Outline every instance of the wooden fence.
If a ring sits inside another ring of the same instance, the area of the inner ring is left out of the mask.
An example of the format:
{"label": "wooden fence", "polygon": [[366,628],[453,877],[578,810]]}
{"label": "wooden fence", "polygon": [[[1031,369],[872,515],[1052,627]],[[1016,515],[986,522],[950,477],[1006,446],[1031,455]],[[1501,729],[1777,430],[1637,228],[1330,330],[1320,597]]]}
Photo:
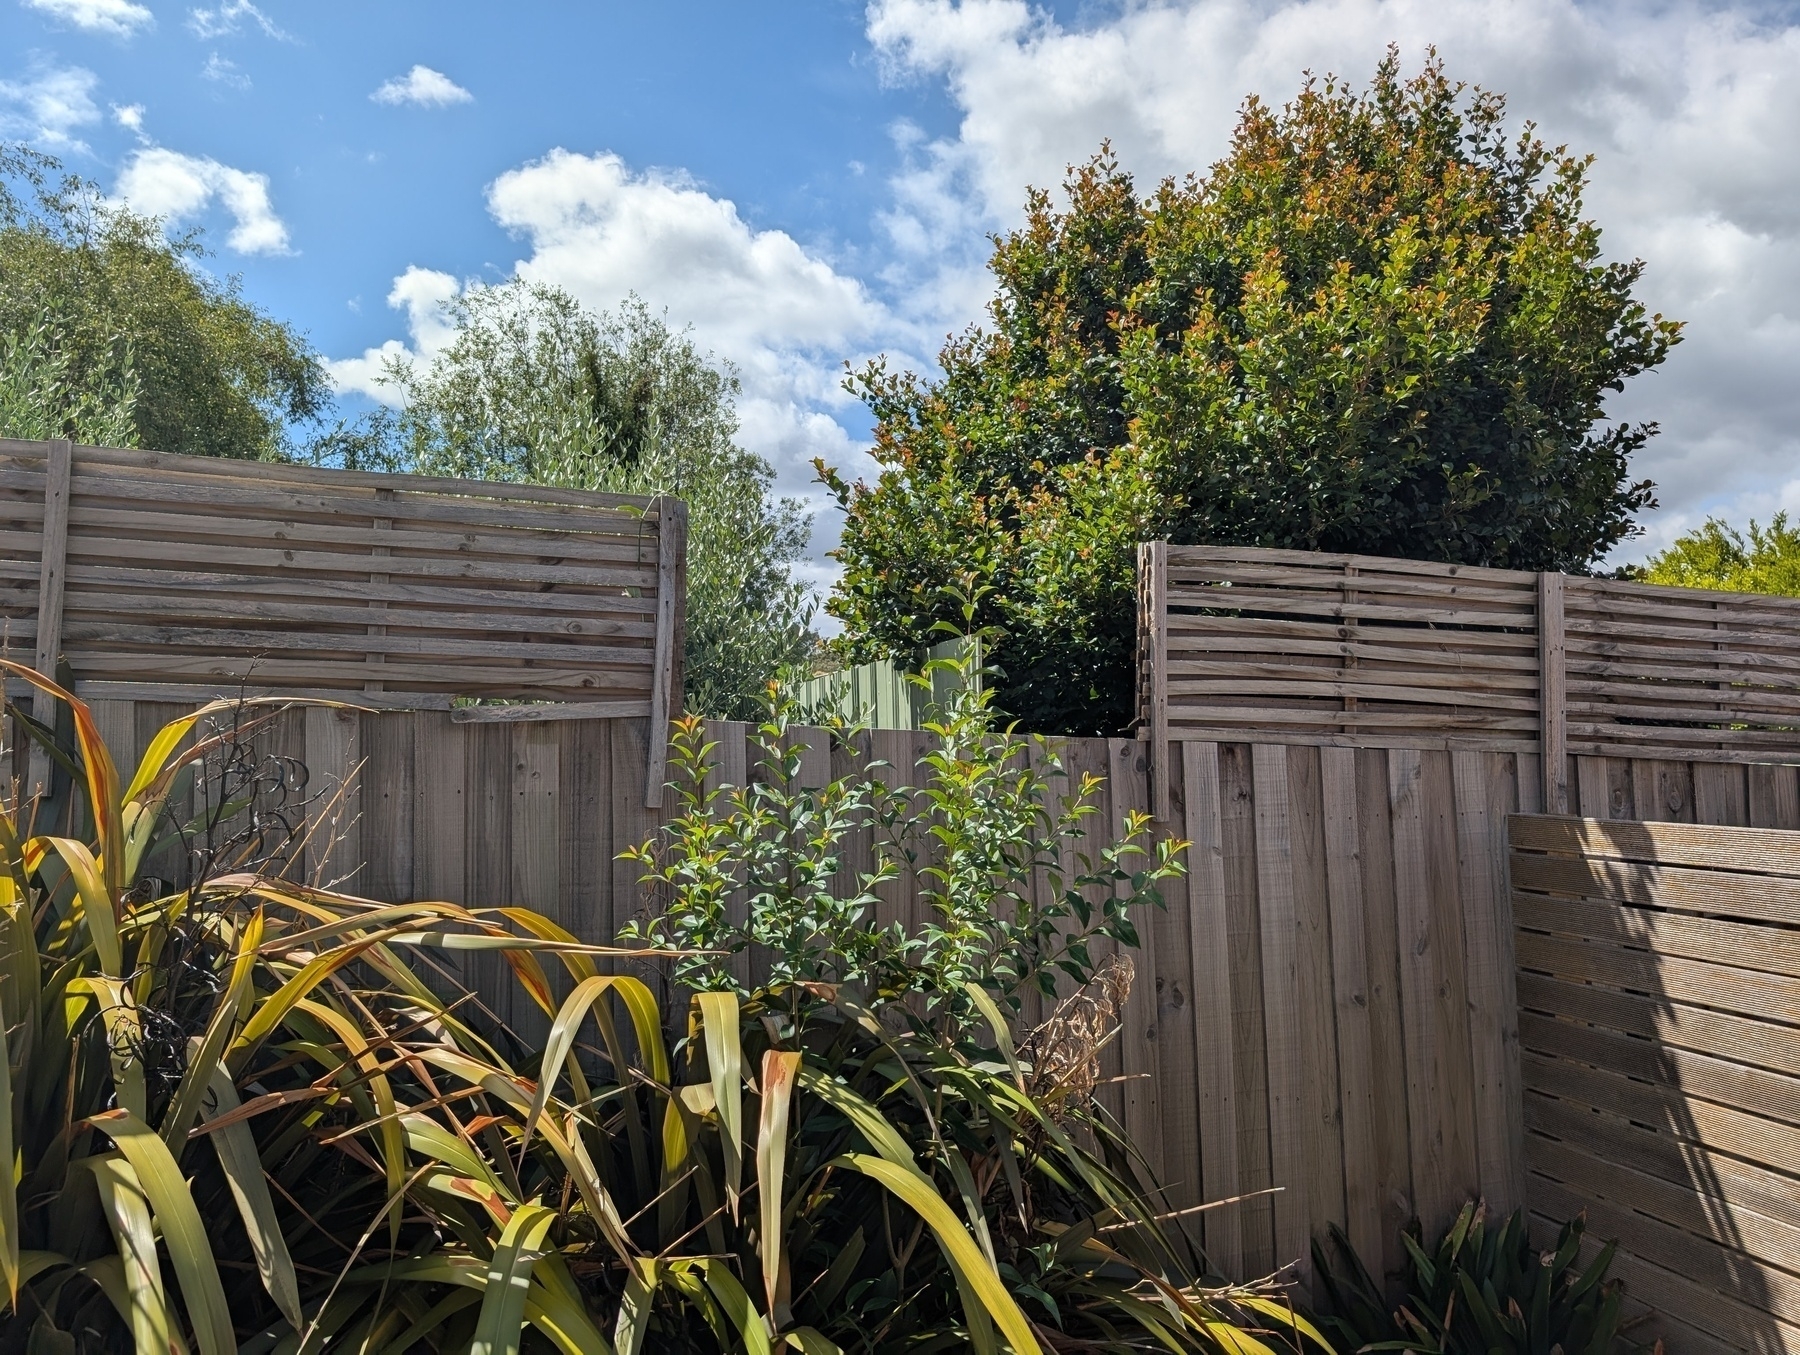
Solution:
{"label": "wooden fence", "polygon": [[[0,441],[0,625],[9,655],[48,673],[66,658],[79,691],[90,697],[195,699],[238,691],[349,695],[368,706],[451,708],[461,696],[583,705],[588,715],[667,717],[681,694],[685,509],[679,502],[491,483],[354,473],[49,443]],[[462,718],[566,714],[520,706],[471,706]]]}
{"label": "wooden fence", "polygon": [[1616,1270],[1635,1296],[1658,1309],[1663,1336],[1676,1351],[1800,1351],[1800,840],[1792,832],[1523,816],[1511,822],[1511,873],[1516,921],[1529,1199],[1534,1211],[1559,1220],[1585,1208],[1593,1235],[1620,1241]]}
{"label": "wooden fence", "polygon": [[[1439,1221],[1475,1190],[1498,1202],[1517,1200],[1509,938],[1500,924],[1503,813],[1537,806],[1535,766],[1522,755],[1189,742],[1173,778],[1173,833],[1194,840],[1189,877],[1164,889],[1167,906],[1148,919],[1122,1038],[1108,1049],[1106,1103],[1142,1147],[1176,1209],[1280,1185],[1282,1191],[1193,1219],[1214,1259],[1233,1276],[1257,1276],[1298,1258],[1328,1220],[1344,1224],[1368,1256],[1399,1266],[1398,1227],[1415,1209]],[[607,941],[647,904],[620,851],[653,833],[661,817],[639,793],[650,725],[644,719],[462,724],[445,712],[359,712],[316,708],[289,712],[255,742],[258,752],[297,759],[326,812],[297,866],[307,874],[382,899],[441,897],[481,906],[516,903],[539,908],[588,941]],[[1148,797],[1146,745],[1135,739],[1055,741],[1070,776],[1093,772],[1107,778],[1083,848],[1096,851]],[[907,778],[931,736],[902,730],[867,733],[860,752],[833,746],[822,731],[804,731],[806,784],[857,771],[872,756]],[[100,700],[94,712],[110,744],[138,752],[181,704]],[[529,1042],[542,1037],[543,1022],[492,969],[469,972],[491,1006]],[[719,779],[737,784],[756,774],[747,725],[714,723]],[[909,881],[888,892],[883,921],[925,922]],[[869,844],[852,842],[846,865],[855,868]]]}
{"label": "wooden fence", "polygon": [[1568,805],[1568,755],[1758,762],[1800,757],[1800,599],[1667,588],[1625,582],[1349,555],[1230,547],[1180,547],[1151,542],[1140,550],[1140,716],[1152,744],[1247,737],[1317,746],[1418,747],[1542,753],[1547,807]]}
{"label": "wooden fence", "polygon": [[[1476,750],[1343,748],[1246,741],[1188,741],[1171,767],[1171,817],[1162,828],[1192,841],[1189,876],[1163,889],[1167,906],[1150,919],[1122,1035],[1107,1053],[1105,1102],[1143,1148],[1174,1209],[1278,1186],[1281,1190],[1191,1220],[1216,1262],[1233,1276],[1257,1276],[1298,1258],[1329,1221],[1343,1225],[1364,1255],[1393,1273],[1403,1266],[1397,1230],[1415,1212],[1434,1228],[1474,1193],[1505,1209],[1526,1200],[1505,815],[1543,807],[1536,755]],[[616,854],[653,833],[666,812],[645,807],[640,790],[651,726],[642,718],[466,723],[438,711],[363,713],[316,708],[289,712],[255,742],[259,752],[297,759],[333,808],[297,865],[307,873],[382,899],[441,897],[481,906],[516,903],[541,909],[584,939],[604,943],[647,906],[634,869]],[[1571,786],[1581,813],[1800,828],[1800,767],[1575,757]],[[1149,799],[1147,745],[1135,739],[1054,741],[1069,773],[1107,777],[1088,848]],[[875,730],[858,751],[833,746],[823,731],[800,731],[805,784],[857,773],[870,757],[909,770],[931,736]],[[137,753],[185,704],[102,699],[93,709],[110,745]],[[542,1038],[543,1017],[480,959],[466,975],[527,1042]],[[747,725],[713,722],[719,780],[739,784],[757,773]],[[922,923],[917,896],[904,881],[885,897],[883,920]],[[854,869],[868,845],[853,843],[845,864]]]}

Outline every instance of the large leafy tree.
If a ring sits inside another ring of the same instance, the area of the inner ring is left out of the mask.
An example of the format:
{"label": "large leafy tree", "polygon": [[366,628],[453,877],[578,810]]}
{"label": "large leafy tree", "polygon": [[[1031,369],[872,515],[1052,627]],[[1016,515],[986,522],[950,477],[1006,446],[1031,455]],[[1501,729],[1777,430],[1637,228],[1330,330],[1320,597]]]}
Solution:
{"label": "large leafy tree", "polygon": [[323,458],[349,464],[626,493],[675,495],[689,503],[686,692],[689,709],[714,717],[754,719],[764,710],[765,684],[807,657],[813,645],[811,592],[792,570],[809,543],[810,521],[799,502],[773,495],[770,465],[735,443],[737,378],[636,300],[610,315],[594,314],[560,289],[516,281],[469,291],[448,306],[456,332],[447,347],[429,362],[393,362],[386,375],[402,402],[400,413],[351,426],[321,444]]}
{"label": "large leafy tree", "polygon": [[1068,175],[1065,207],[1033,190],[1023,227],[996,239],[992,323],[949,342],[934,380],[872,364],[850,380],[876,416],[877,482],[851,485],[820,467],[846,509],[841,581],[827,608],[844,622],[850,658],[909,652],[975,583],[985,624],[1000,627],[1001,700],[1035,729],[1114,734],[1132,720],[1133,550],[1142,539],[1340,550],[1509,567],[1581,570],[1634,531],[1633,514],[1653,503],[1650,484],[1630,480],[1627,463],[1655,427],[1606,421],[1605,396],[1663,360],[1681,329],[1633,298],[1642,262],[1608,262],[1581,202],[1590,160],[1506,131],[1503,98],[1448,81],[1436,57],[1409,79],[1391,50],[1366,91],[1312,80],[1281,110],[1248,99],[1228,153],[1206,176],[1165,181],[1145,199],[1107,150]]}
{"label": "large leafy tree", "polygon": [[279,459],[291,451],[290,427],[317,419],[331,404],[331,388],[319,358],[299,332],[246,301],[236,278],[212,276],[203,266],[198,236],[167,237],[160,223],[106,202],[91,183],[61,177],[55,160],[15,147],[0,152],[0,333],[11,345],[44,349],[74,398],[114,403],[126,366],[130,370],[132,442],[157,450],[254,459]]}

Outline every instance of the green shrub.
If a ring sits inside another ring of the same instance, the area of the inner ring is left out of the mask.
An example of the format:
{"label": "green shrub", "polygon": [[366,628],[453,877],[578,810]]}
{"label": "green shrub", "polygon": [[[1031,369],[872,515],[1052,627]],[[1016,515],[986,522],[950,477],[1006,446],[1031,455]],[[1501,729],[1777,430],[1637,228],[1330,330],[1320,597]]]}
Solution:
{"label": "green shrub", "polygon": [[1489,1228],[1484,1204],[1468,1203],[1431,1255],[1424,1251],[1417,1222],[1402,1236],[1409,1262],[1404,1299],[1391,1306],[1341,1230],[1333,1224],[1330,1234],[1339,1270],[1316,1240],[1312,1246],[1315,1271],[1332,1315],[1315,1319],[1343,1355],[1366,1350],[1407,1350],[1439,1355],[1535,1355],[1560,1350],[1565,1355],[1608,1355],[1627,1346],[1619,1332],[1623,1293],[1621,1283],[1604,1279],[1615,1249],[1610,1243],[1583,1268],[1580,1263],[1585,1221],[1579,1217],[1563,1226],[1553,1250],[1542,1251],[1532,1244],[1523,1211],[1516,1211],[1497,1229]]}
{"label": "green shrub", "polygon": [[[1161,903],[1156,884],[1181,872],[1182,842],[1167,838],[1151,847],[1149,814],[1129,811],[1096,853],[1081,850],[1103,781],[1090,773],[1071,784],[1054,743],[999,722],[974,646],[930,662],[912,680],[927,688],[940,673],[952,678],[924,725],[927,745],[914,767],[891,767],[860,757],[854,770],[813,789],[801,784],[806,745],[793,736],[796,701],[771,685],[767,718],[751,735],[758,770],[746,787],[720,786],[701,720],[678,721],[672,739],[680,812],[665,831],[624,855],[645,865],[645,879],[662,893],[658,913],[627,929],[627,938],[694,952],[676,963],[676,978],[694,987],[749,992],[741,958],[752,944],[766,948],[771,983],[844,982],[871,1004],[919,996],[930,1016],[970,1016],[966,986],[976,982],[1013,1014],[1027,991],[1053,998],[1059,981],[1079,987],[1093,978],[1098,943],[1137,947],[1136,910]],[[914,935],[874,922],[879,889],[904,873],[928,922]],[[839,748],[863,746],[862,731],[836,721],[826,731]],[[860,833],[869,845],[869,865],[858,873],[847,866],[849,843]]]}

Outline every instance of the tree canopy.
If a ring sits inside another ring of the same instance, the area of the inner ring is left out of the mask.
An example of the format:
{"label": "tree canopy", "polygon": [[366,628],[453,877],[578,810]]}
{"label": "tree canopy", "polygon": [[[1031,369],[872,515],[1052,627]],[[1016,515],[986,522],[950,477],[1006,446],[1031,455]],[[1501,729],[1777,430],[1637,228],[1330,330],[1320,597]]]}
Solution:
{"label": "tree canopy", "polygon": [[1034,729],[1115,734],[1131,723],[1135,544],[1145,539],[1350,551],[1518,568],[1581,570],[1634,531],[1633,514],[1653,504],[1651,485],[1630,479],[1629,460],[1655,427],[1606,421],[1605,396],[1664,360],[1681,329],[1633,298],[1642,262],[1607,262],[1581,203],[1590,159],[1546,147],[1529,126],[1509,137],[1503,97],[1450,82],[1436,58],[1407,80],[1391,50],[1366,91],[1312,78],[1281,110],[1248,99],[1227,155],[1204,176],[1165,180],[1146,198],[1106,148],[1065,180],[1066,207],[1033,189],[1022,227],[995,240],[991,324],[954,338],[940,352],[941,376],[927,379],[874,362],[849,380],[875,415],[876,483],[853,485],[819,467],[846,510],[841,581],[828,603],[851,659],[909,653],[973,583],[982,593],[980,624],[999,627],[1000,701]]}
{"label": "tree canopy", "polygon": [[1765,528],[1752,519],[1743,533],[1719,519],[1710,518],[1701,526],[1681,535],[1666,549],[1650,557],[1644,565],[1630,571],[1631,576],[1647,583],[1703,589],[1800,596],[1800,530],[1791,525],[1788,513],[1778,511]]}
{"label": "tree canopy", "polygon": [[243,299],[238,279],[214,277],[201,266],[203,251],[195,234],[169,239],[159,222],[105,201],[91,183],[61,177],[55,160],[15,146],[0,152],[0,334],[15,346],[35,345],[52,356],[66,389],[89,401],[113,401],[126,364],[130,369],[132,443],[157,450],[254,459],[277,459],[291,451],[289,425],[318,418],[331,404],[331,388],[318,356],[299,332]]}
{"label": "tree canopy", "polygon": [[791,572],[810,540],[810,519],[796,500],[774,497],[770,465],[735,443],[737,378],[635,299],[611,315],[593,314],[561,289],[515,281],[472,289],[448,304],[455,336],[431,362],[392,362],[386,375],[401,403],[400,411],[342,429],[320,443],[320,458],[340,464],[638,494],[679,496],[689,504],[686,693],[688,709],[719,718],[758,719],[767,682],[806,658],[812,647],[812,592]]}

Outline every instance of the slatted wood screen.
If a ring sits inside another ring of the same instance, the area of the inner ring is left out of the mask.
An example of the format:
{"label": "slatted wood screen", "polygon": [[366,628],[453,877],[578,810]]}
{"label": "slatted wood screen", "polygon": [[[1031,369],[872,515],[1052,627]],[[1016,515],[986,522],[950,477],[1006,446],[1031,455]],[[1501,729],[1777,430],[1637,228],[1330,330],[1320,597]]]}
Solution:
{"label": "slatted wood screen", "polygon": [[1170,736],[1176,739],[1229,737],[1249,727],[1270,741],[1387,744],[1535,751],[1540,722],[1538,695],[1537,578],[1531,574],[1370,557],[1231,548],[1166,547],[1164,660]]}
{"label": "slatted wood screen", "polygon": [[1179,547],[1152,542],[1140,550],[1140,721],[1154,748],[1173,740],[1246,738],[1322,746],[1403,746],[1541,753],[1548,806],[1568,804],[1570,755],[1760,762],[1800,757],[1800,599],[1677,589],[1605,580],[1358,556],[1232,547]]}
{"label": "slatted wood screen", "polygon": [[[1585,1207],[1592,1233],[1621,1243],[1616,1269],[1636,1298],[1654,1306],[1671,1351],[1800,1350],[1800,837],[1789,831],[1523,816],[1511,822],[1511,859],[1525,1099],[1527,1194],[1533,1210],[1558,1221]],[[1785,812],[1792,819],[1793,768],[1780,768]]]}
{"label": "slatted wood screen", "polygon": [[[6,644],[14,658],[67,656],[78,682],[97,695],[121,694],[107,684],[159,684],[173,695],[236,689],[360,694],[366,704],[449,708],[455,696],[610,703],[610,715],[649,715],[658,700],[666,707],[679,657],[681,510],[675,503],[532,487],[364,474],[56,444],[0,442],[0,571]],[[46,531],[45,501],[67,505]]]}
{"label": "slatted wood screen", "polygon": [[[92,447],[0,440],[0,653],[50,674],[65,659],[83,696],[196,702],[237,693],[350,697],[367,707],[455,710],[453,718],[478,722],[588,717],[646,717],[660,724],[681,708],[686,509],[679,501],[433,478],[366,474]],[[665,778],[659,741],[642,774],[645,797],[658,804]],[[46,763],[36,758],[27,784],[42,785]],[[49,720],[52,707],[38,694],[34,714]]]}
{"label": "slatted wood screen", "polygon": [[1571,752],[1675,757],[1800,756],[1800,599],[1667,588],[1608,580],[1570,578],[1565,591],[1568,745]]}

